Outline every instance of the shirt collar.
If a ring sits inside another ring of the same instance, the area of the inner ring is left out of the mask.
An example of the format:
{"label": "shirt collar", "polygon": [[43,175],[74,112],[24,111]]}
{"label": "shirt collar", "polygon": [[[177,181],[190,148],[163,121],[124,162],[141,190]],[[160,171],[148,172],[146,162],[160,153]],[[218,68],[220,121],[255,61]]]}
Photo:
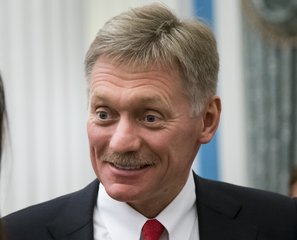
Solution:
{"label": "shirt collar", "polygon": [[189,239],[191,233],[196,219],[197,219],[196,201],[195,186],[193,174],[190,174],[186,183],[182,190],[170,204],[156,217],[164,226],[167,230],[169,234],[169,239],[172,240]]}
{"label": "shirt collar", "polygon": [[[97,203],[98,213],[101,220],[104,224],[108,232],[112,239],[117,240],[122,239],[125,235],[125,239],[138,240],[141,233],[142,226],[148,219],[144,216],[125,203],[114,200],[107,194],[103,185],[100,185]],[[196,196],[195,193],[195,187],[193,175],[190,174],[186,183],[182,190],[176,197],[156,218],[158,220],[162,223],[168,232],[170,240],[188,239],[190,235],[197,217],[197,213],[195,203]]]}

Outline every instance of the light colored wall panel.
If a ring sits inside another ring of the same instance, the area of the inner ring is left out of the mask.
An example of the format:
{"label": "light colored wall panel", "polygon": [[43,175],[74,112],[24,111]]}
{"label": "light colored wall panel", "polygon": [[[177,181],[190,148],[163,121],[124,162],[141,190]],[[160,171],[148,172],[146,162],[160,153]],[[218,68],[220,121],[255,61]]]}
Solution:
{"label": "light colored wall panel", "polygon": [[10,149],[3,157],[5,165],[2,174],[1,191],[2,213],[5,214],[35,203],[46,200],[77,189],[83,186],[95,177],[89,161],[85,124],[87,109],[86,86],[83,71],[84,45],[84,35],[83,1],[79,0],[48,0],[0,0],[0,67],[6,89],[11,144]]}
{"label": "light colored wall panel", "polygon": [[246,163],[247,159],[246,144],[245,110],[242,65],[241,27],[240,1],[234,0],[215,0],[215,21],[217,38],[220,57],[219,91],[222,98],[222,112],[220,128],[220,150],[221,162],[220,164],[222,180],[237,184],[248,185],[247,174],[247,167]]}

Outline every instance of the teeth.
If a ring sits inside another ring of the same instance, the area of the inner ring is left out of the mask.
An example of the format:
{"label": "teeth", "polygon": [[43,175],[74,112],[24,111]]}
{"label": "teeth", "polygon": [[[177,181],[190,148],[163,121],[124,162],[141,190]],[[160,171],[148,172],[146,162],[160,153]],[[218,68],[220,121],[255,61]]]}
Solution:
{"label": "teeth", "polygon": [[126,167],[126,165],[122,165],[114,163],[113,165],[117,168],[127,170],[136,170],[146,167],[144,166],[131,166],[127,165]]}

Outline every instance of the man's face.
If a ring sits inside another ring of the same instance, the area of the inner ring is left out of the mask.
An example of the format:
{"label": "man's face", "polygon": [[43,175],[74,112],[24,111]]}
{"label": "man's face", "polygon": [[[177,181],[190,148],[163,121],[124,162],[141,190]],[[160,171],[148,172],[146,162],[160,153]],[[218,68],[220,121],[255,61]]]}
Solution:
{"label": "man's face", "polygon": [[115,66],[105,59],[98,59],[90,76],[89,107],[89,114],[87,126],[90,148],[90,154],[93,167],[98,178],[104,186],[108,194],[114,199],[128,203],[137,210],[145,215],[150,215],[149,208],[162,210],[179,192],[187,180],[193,160],[200,146],[199,137],[203,128],[203,118],[199,116],[192,116],[192,110],[188,99],[182,91],[182,85],[179,75],[173,71],[166,71],[153,67],[147,71],[140,71],[123,66]]}

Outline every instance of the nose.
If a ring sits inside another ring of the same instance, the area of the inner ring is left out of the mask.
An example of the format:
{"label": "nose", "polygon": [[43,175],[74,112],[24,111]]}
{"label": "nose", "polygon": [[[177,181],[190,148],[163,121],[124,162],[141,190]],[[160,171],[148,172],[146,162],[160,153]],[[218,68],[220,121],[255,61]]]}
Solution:
{"label": "nose", "polygon": [[121,153],[137,151],[140,147],[141,141],[137,130],[136,123],[134,123],[130,120],[126,118],[121,118],[116,126],[111,138],[109,145],[110,149],[114,152]]}

